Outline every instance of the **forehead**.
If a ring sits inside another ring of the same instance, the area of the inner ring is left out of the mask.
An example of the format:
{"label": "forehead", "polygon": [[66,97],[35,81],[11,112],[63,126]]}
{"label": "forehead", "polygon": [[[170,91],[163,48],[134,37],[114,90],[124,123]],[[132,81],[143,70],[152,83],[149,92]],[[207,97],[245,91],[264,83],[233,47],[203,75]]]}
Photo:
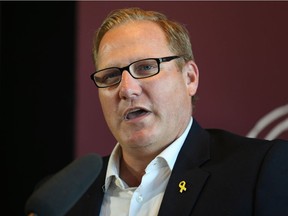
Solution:
{"label": "forehead", "polygon": [[97,64],[100,67],[114,66],[109,64],[108,59],[115,61],[123,62],[123,65],[130,63],[132,61],[138,60],[142,58],[157,57],[162,57],[162,55],[170,54],[168,46],[166,37],[162,29],[155,23],[151,21],[130,21],[123,24],[116,26],[107,32],[102,39],[100,43],[98,55]]}

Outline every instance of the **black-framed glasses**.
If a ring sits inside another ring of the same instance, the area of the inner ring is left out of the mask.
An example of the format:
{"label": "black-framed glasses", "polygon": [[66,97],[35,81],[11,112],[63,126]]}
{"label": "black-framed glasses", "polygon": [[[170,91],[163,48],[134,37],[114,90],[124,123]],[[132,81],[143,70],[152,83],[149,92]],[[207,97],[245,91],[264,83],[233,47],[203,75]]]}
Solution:
{"label": "black-framed glasses", "polygon": [[167,56],[169,57],[155,58],[149,58],[136,61],[124,67],[120,68],[116,67],[112,67],[104,69],[97,71],[90,75],[90,77],[98,88],[104,88],[112,86],[117,84],[121,82],[122,76],[122,74],[124,70],[128,71],[131,76],[136,79],[140,79],[150,77],[155,75],[159,73],[160,69],[160,63],[164,62],[168,62],[174,59],[180,58],[182,56]]}

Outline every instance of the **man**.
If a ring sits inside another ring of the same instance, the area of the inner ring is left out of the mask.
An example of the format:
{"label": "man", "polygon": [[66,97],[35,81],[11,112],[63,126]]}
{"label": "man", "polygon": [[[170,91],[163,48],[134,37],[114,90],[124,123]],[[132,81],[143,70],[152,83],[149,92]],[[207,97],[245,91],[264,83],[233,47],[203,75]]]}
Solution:
{"label": "man", "polygon": [[68,215],[129,215],[133,216],[160,215],[190,215],[194,216],[223,215],[241,216],[256,215],[288,215],[288,143],[282,140],[268,141],[244,138],[221,130],[204,130],[192,116],[194,98],[197,91],[199,80],[199,72],[193,57],[188,31],[182,25],[171,21],[158,12],[146,11],[136,8],[113,11],[105,20],[95,36],[93,52],[96,70],[91,76],[99,90],[99,97],[106,122],[118,142],[110,156],[104,158],[104,166],[99,177],[70,211]]}

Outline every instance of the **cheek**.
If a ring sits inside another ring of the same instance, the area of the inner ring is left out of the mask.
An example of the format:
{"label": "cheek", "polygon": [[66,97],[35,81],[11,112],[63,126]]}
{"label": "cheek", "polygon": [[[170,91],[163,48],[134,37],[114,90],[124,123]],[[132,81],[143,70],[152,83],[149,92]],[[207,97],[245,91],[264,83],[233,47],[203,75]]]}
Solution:
{"label": "cheek", "polygon": [[103,113],[106,120],[108,120],[109,116],[110,116],[115,113],[115,107],[116,107],[114,103],[114,100],[113,100],[111,95],[107,95],[107,94],[101,92],[100,94],[99,92],[99,98],[102,110]]}
{"label": "cheek", "polygon": [[187,103],[187,100],[189,103],[190,97],[187,88],[183,79],[181,76],[173,76],[170,78],[167,77],[163,78],[162,76],[161,82],[156,82],[153,86],[148,89],[149,94],[150,92],[150,97],[148,98],[153,98],[153,105],[158,109],[162,109],[157,111],[160,112],[165,113],[169,112],[170,114],[180,107]]}

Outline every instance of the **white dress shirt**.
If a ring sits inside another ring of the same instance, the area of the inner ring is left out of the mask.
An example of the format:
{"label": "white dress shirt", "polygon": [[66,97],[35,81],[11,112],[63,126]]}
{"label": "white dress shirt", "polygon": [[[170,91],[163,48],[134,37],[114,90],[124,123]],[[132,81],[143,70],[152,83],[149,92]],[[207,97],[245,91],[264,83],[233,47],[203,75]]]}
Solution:
{"label": "white dress shirt", "polygon": [[141,183],[138,187],[129,187],[119,176],[119,160],[121,156],[121,148],[118,142],[112,152],[108,164],[105,182],[103,189],[105,193],[100,214],[102,216],[156,216],[158,213],[166,187],[178,154],[183,144],[192,125],[193,119],[192,117],[187,127],[181,136],[170,145],[151,161],[146,168]]}

